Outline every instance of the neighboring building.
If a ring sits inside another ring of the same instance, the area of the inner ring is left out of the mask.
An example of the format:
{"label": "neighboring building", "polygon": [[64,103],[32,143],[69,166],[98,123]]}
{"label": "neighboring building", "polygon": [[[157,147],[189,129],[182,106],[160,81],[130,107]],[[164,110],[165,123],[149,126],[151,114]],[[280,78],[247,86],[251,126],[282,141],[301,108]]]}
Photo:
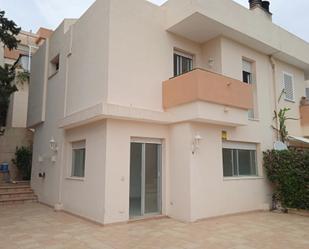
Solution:
{"label": "neighboring building", "polygon": [[[270,187],[263,171],[262,152],[272,148],[278,137],[272,128],[274,111],[284,107],[292,108],[288,115],[302,120],[288,121],[288,129],[296,142],[303,146],[309,141],[302,138],[309,135],[303,126],[309,126],[309,121],[301,122],[309,113],[305,111],[300,117],[300,100],[306,94],[305,73],[309,72],[309,44],[274,24],[265,2],[251,1],[251,11],[230,0],[170,0],[160,7],[143,0],[101,0],[95,2],[79,20],[65,20],[33,57],[28,112],[28,127],[35,129],[32,181],[32,186],[42,202],[104,224],[127,221],[135,218],[160,214],[188,222],[210,217],[255,210],[269,209],[272,197]],[[277,102],[284,88],[285,92],[281,102]]]}
{"label": "neighboring building", "polygon": [[[21,31],[17,38],[20,42],[17,49],[10,50],[0,45],[0,65],[8,65],[15,68],[16,76],[14,82],[18,89],[19,90],[11,95],[6,122],[6,127],[2,129],[3,133],[0,134],[0,163],[7,162],[10,164],[10,173],[13,180],[19,179],[19,175],[15,165],[12,164],[12,160],[15,156],[16,147],[27,146],[32,146],[33,132],[27,128],[27,114],[28,106],[29,84],[29,75],[32,55],[36,52],[40,45],[42,45],[45,39],[51,35],[52,31],[42,28],[40,28],[36,34],[29,32]],[[0,182],[2,181],[2,177],[0,174]]]}
{"label": "neighboring building", "polygon": [[30,72],[31,59],[32,55],[36,52],[40,45],[42,45],[46,38],[51,37],[52,31],[44,28],[40,28],[37,33],[21,31],[17,38],[20,42],[17,49],[11,50],[7,48],[4,49],[4,63],[16,68],[16,76],[15,83],[19,90],[13,94],[12,94],[7,118],[7,122],[6,126],[16,128],[26,128],[27,124],[27,116],[29,88],[27,77],[18,77],[22,74],[26,76],[26,74]]}

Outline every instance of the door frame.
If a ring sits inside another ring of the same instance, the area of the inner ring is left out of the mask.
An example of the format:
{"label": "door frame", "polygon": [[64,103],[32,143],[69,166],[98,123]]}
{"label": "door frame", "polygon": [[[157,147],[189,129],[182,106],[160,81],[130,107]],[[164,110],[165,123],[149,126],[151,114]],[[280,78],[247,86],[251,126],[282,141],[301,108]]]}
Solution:
{"label": "door frame", "polygon": [[[130,219],[143,218],[143,217],[159,215],[162,213],[162,200],[163,196],[162,191],[163,187],[162,186],[163,181],[162,180],[162,174],[163,156],[162,158],[163,150],[163,141],[162,139],[152,138],[144,138],[132,137],[130,141],[130,147],[131,149],[131,144],[134,143],[142,144],[142,152],[141,178],[142,176],[141,183],[141,216],[135,217],[130,217]],[[145,178],[146,170],[145,172],[146,164],[146,157],[145,159],[146,151],[146,144],[155,144],[159,146],[157,158],[158,160],[158,165],[157,171],[158,169],[157,189],[158,193],[157,194],[158,212],[145,214]],[[129,185],[129,193],[130,193],[131,183]],[[130,194],[129,195],[129,204],[130,202]],[[131,163],[130,165],[130,172],[131,170]],[[130,152],[130,156],[131,158],[131,154]],[[129,210],[130,212],[130,207]]]}

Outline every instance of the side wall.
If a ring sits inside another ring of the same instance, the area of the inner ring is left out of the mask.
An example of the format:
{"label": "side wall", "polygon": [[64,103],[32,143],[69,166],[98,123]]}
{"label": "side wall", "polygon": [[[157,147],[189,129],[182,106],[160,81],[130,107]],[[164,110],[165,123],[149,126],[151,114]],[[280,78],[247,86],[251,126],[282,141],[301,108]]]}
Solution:
{"label": "side wall", "polygon": [[109,56],[108,52],[109,22],[109,4],[110,0],[101,0],[95,2],[87,11],[70,29],[69,54],[70,54],[68,62],[67,73],[66,105],[65,110],[66,116],[81,110],[103,102],[106,98],[107,92],[107,77],[108,60]]}
{"label": "side wall", "polygon": [[108,102],[114,104],[133,107],[139,107],[152,110],[162,110],[162,82],[173,76],[173,52],[175,48],[195,55],[195,66],[202,67],[202,47],[198,44],[166,32],[164,25],[165,15],[161,8],[145,0],[136,0],[128,1],[114,0],[111,4],[110,31],[109,44],[109,66],[108,89]]}
{"label": "side wall", "polygon": [[[64,209],[73,213],[101,223],[103,223],[104,212],[105,186],[105,156],[106,148],[105,144],[106,138],[106,125],[104,121],[98,122],[91,125],[66,131],[66,136],[64,150],[64,159],[65,163],[62,175],[61,198],[63,201],[63,205]],[[71,143],[76,141],[86,140],[86,146],[85,176],[83,179],[71,178],[72,160],[72,148]]]}

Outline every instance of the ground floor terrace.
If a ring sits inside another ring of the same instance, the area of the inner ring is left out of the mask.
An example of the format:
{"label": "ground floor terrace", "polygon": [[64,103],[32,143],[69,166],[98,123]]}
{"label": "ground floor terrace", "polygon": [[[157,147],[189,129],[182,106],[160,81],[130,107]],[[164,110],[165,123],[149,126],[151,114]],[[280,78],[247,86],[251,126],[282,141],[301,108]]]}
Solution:
{"label": "ground floor terrace", "polygon": [[57,212],[46,206],[34,203],[9,206],[0,206],[0,248],[11,249],[130,249],[201,249],[209,248],[218,249],[309,249],[309,218],[297,215],[266,212],[255,212],[244,214],[210,219],[192,223],[184,223],[167,218],[105,226],[95,224],[62,212]]}

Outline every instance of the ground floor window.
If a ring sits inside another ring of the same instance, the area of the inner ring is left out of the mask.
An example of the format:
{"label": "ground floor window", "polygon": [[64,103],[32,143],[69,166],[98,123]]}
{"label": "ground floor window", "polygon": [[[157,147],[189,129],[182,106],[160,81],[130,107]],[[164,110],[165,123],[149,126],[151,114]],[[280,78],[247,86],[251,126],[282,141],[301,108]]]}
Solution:
{"label": "ground floor window", "polygon": [[72,167],[71,176],[73,177],[77,177],[81,178],[85,177],[85,167],[86,147],[86,142],[84,139],[83,141],[75,142],[72,143]]}
{"label": "ground floor window", "polygon": [[257,158],[256,145],[252,144],[243,144],[231,143],[223,144],[223,173],[224,177],[228,177],[251,176],[258,176],[257,165]]}

